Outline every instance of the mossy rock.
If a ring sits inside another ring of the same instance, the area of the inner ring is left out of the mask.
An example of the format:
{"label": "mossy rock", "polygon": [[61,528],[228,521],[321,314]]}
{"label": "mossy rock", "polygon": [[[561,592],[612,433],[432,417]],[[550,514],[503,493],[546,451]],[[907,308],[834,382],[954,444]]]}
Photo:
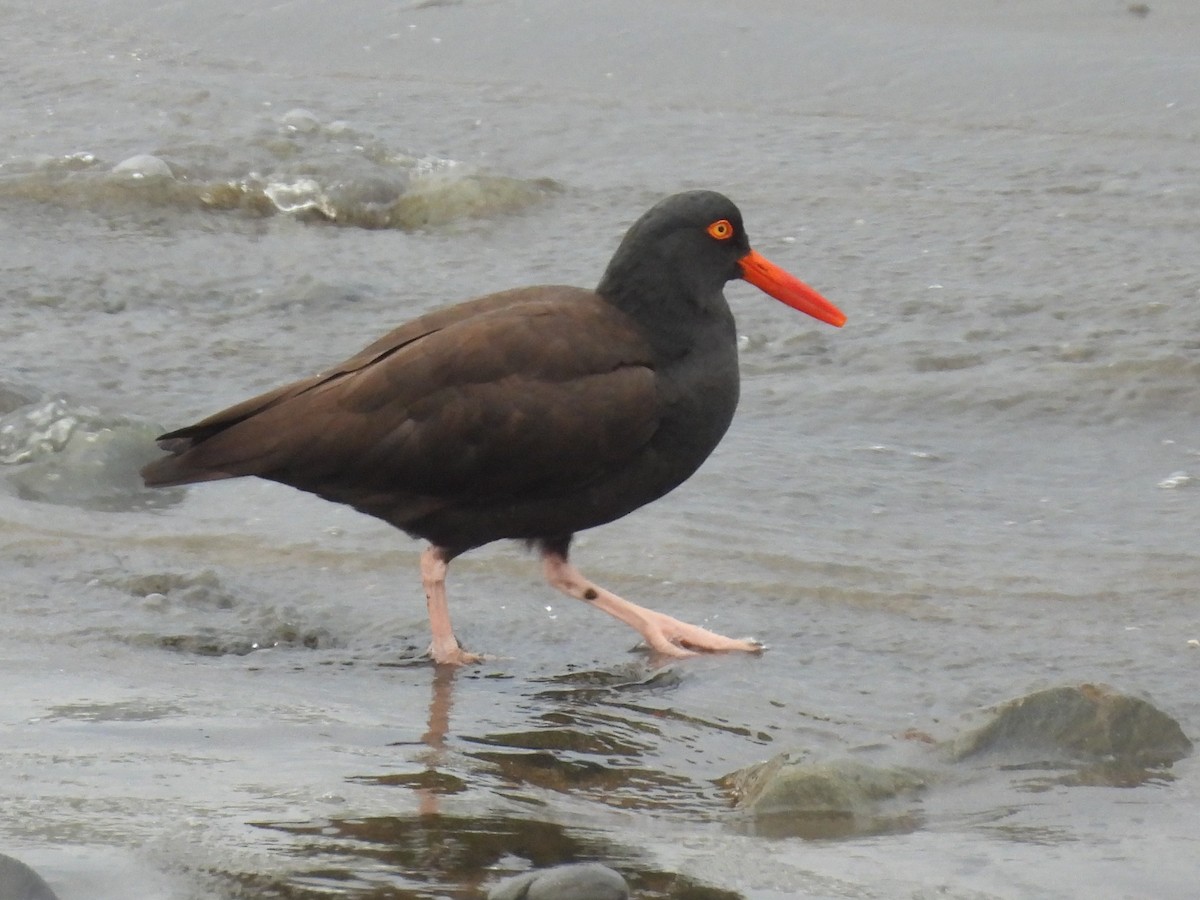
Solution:
{"label": "mossy rock", "polygon": [[919,824],[913,811],[903,801],[914,797],[926,788],[928,781],[926,773],[902,767],[879,767],[849,757],[812,762],[801,753],[783,753],[763,763],[750,766],[726,776],[721,782],[733,795],[736,806],[746,811],[757,833],[778,836],[796,836],[817,839],[881,833],[910,831]]}
{"label": "mossy rock", "polygon": [[992,753],[1022,758],[1026,761],[1087,762],[1106,761],[1132,766],[1167,766],[1191,754],[1193,747],[1177,721],[1144,699],[1118,692],[1106,685],[1086,684],[1042,690],[994,707],[989,722],[947,743],[946,750],[955,762]]}

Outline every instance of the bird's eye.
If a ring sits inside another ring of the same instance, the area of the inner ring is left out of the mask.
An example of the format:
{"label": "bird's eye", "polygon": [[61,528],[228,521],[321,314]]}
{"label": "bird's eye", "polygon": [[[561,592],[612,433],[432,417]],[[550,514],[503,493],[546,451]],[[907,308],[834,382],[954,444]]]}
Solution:
{"label": "bird's eye", "polygon": [[734,229],[731,223],[726,219],[721,219],[714,222],[707,227],[707,233],[716,240],[727,240],[733,236]]}

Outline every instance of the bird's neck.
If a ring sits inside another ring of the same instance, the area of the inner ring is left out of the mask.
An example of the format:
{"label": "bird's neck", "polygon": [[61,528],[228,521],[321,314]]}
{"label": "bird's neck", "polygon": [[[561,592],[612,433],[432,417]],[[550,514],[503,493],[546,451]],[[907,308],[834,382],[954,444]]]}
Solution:
{"label": "bird's neck", "polygon": [[642,255],[633,260],[624,259],[619,255],[610,263],[595,292],[630,317],[643,331],[648,340],[658,349],[673,356],[685,354],[708,329],[733,330],[732,314],[721,290],[704,289],[690,283],[689,273],[664,265],[662,260]]}

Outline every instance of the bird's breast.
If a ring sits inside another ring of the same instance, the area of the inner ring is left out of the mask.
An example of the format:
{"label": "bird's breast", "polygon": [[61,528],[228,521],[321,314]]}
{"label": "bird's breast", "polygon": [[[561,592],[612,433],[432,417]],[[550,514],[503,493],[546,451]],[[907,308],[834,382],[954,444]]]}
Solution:
{"label": "bird's breast", "polygon": [[675,458],[682,481],[710,455],[726,432],[732,420],[739,399],[740,385],[736,342],[731,331],[726,335],[722,329],[715,340],[697,343],[693,351],[673,360],[659,372],[659,390],[662,406],[661,426],[655,440],[660,452]]}

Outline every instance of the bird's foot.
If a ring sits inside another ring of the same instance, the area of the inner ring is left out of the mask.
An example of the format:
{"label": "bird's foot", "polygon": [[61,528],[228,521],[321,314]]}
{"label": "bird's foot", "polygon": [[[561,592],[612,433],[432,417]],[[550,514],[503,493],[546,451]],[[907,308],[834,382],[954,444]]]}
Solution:
{"label": "bird's foot", "polygon": [[484,656],[466,651],[456,641],[450,646],[438,646],[436,642],[432,643],[426,652],[436,665],[443,666],[459,666],[476,664],[485,660]]}
{"label": "bird's foot", "polygon": [[762,643],[752,640],[729,638],[628,601],[589,581],[568,562],[564,551],[548,544],[542,551],[543,571],[547,582],[564,593],[585,602],[636,629],[652,652],[665,657],[680,658],[693,656],[700,652],[721,652],[734,651],[760,653],[766,648]]}
{"label": "bird's foot", "polygon": [[699,652],[728,652],[732,651],[758,653],[765,651],[765,645],[757,640],[730,638],[700,627],[651,610],[644,610],[645,618],[639,625],[638,629],[651,650],[662,655],[678,658],[694,656]]}

